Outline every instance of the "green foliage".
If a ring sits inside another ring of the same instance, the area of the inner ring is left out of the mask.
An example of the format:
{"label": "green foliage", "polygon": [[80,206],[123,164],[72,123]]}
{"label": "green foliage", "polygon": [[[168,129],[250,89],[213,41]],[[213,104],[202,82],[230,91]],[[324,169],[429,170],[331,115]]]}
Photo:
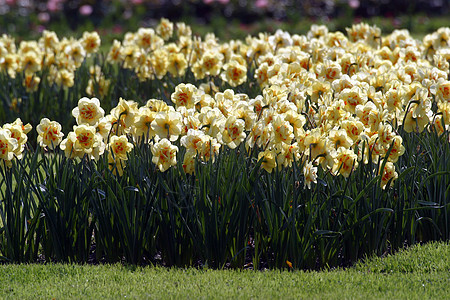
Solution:
{"label": "green foliage", "polygon": [[36,260],[38,253],[40,232],[42,229],[42,222],[40,216],[40,212],[32,191],[33,184],[28,176],[28,172],[36,172],[38,165],[38,153],[33,154],[26,153],[24,159],[25,165],[19,161],[13,161],[13,168],[6,168],[4,160],[0,169],[1,178],[0,181],[0,193],[1,197],[0,208],[0,259],[10,262],[26,262]]}
{"label": "green foliage", "polygon": [[42,235],[42,242],[43,252],[47,260],[70,262],[87,262],[90,249],[95,217],[90,214],[90,205],[89,201],[93,183],[90,179],[93,166],[88,163],[80,163],[52,153],[43,153],[41,162],[42,169],[35,173],[29,173],[29,177],[35,177],[36,182],[32,187],[41,211],[41,217],[44,221],[45,234]]}

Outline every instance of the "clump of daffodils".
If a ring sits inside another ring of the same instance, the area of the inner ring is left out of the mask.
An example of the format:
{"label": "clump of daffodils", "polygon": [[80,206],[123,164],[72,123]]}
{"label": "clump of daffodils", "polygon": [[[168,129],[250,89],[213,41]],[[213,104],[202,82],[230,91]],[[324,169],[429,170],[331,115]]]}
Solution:
{"label": "clump of daffodils", "polygon": [[[45,30],[38,41],[21,41],[17,48],[13,38],[6,35],[0,36],[0,70],[6,72],[11,78],[15,78],[19,74],[23,74],[22,84],[27,92],[36,92],[43,80],[42,76],[46,76],[46,80],[50,83],[64,89],[72,87],[75,81],[75,72],[85,60],[85,58],[97,52],[101,43],[100,35],[96,32],[84,32],[80,39],[68,38],[60,38],[52,31]],[[91,72],[98,83],[100,94],[109,88],[109,81],[104,79],[97,68],[96,70]],[[94,85],[92,81],[88,89],[88,93],[94,89]]]}
{"label": "clump of daffodils", "polygon": [[18,118],[12,123],[7,123],[0,127],[0,163],[5,164],[5,166],[10,167],[12,166],[12,161],[14,158],[21,159],[25,148],[25,145],[28,140],[27,133],[31,131],[32,127],[30,124],[24,124],[20,118]]}
{"label": "clump of daffodils", "polygon": [[[185,148],[182,166],[186,173],[195,173],[195,162],[213,160],[225,146],[234,150],[242,145],[250,153],[256,153],[263,169],[270,173],[276,168],[291,167],[295,160],[304,164],[304,185],[309,188],[317,181],[318,167],[334,175],[347,177],[362,164],[372,163],[385,166],[381,172],[383,188],[397,178],[394,164],[405,151],[399,131],[412,132],[435,131],[440,134],[450,130],[450,83],[448,79],[450,55],[450,28],[442,28],[424,37],[422,41],[414,39],[407,30],[397,30],[383,37],[378,27],[362,23],[346,29],[346,33],[329,31],[327,27],[314,25],[304,36],[283,31],[222,43],[211,33],[202,38],[193,36],[189,26],[163,19],[155,29],[144,28],[126,34],[123,41],[115,40],[106,57],[107,62],[134,71],[139,81],[179,78],[191,73],[201,84],[184,82],[175,86],[167,102],[160,99],[150,99],[140,107],[137,101],[121,99],[106,116],[97,98],[82,98],[72,113],[78,123],[62,142],[61,127],[45,118],[38,127],[40,145],[53,148],[60,143],[68,158],[87,156],[94,160],[108,150],[110,164],[121,172],[134,143],[151,143],[154,163],[162,173],[176,164],[179,147]],[[81,39],[59,39],[53,32],[45,31],[38,42],[21,42],[18,48],[9,36],[0,37],[0,69],[13,78],[21,71],[25,76],[23,85],[31,92],[39,87],[42,68],[48,68],[48,81],[65,88],[74,84],[73,74],[88,56],[97,51],[101,41],[96,33],[85,33]],[[90,78],[86,91],[88,95],[106,95],[111,81],[104,75],[101,66],[90,67]],[[6,128],[2,132],[6,151],[19,151],[19,143],[6,139],[11,129]],[[237,91],[246,91],[257,86],[261,92],[254,97]]]}

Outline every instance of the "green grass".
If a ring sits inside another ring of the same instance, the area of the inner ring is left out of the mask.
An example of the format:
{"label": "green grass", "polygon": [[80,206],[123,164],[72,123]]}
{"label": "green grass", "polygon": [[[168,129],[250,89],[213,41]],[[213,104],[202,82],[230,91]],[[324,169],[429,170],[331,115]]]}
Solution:
{"label": "green grass", "polygon": [[432,243],[422,246],[415,246],[405,251],[383,258],[372,258],[349,269],[318,272],[294,272],[275,270],[259,272],[250,271],[177,269],[171,269],[159,267],[129,267],[121,265],[64,265],[60,264],[38,265],[0,265],[0,298],[8,299],[53,298],[57,299],[78,298],[141,298],[172,299],[224,298],[297,299],[301,298],[368,299],[394,298],[399,299],[448,299],[450,292],[450,248],[448,243]]}

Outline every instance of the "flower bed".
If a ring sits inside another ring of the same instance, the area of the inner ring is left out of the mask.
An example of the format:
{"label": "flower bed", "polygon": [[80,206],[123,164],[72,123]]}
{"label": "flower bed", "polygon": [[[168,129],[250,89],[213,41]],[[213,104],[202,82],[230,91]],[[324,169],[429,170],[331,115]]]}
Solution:
{"label": "flower bed", "polygon": [[84,32],[82,39],[60,38],[46,30],[38,41],[23,41],[17,46],[9,35],[0,38],[2,106],[0,115],[12,120],[0,128],[1,188],[2,193],[0,251],[7,261],[33,261],[42,253],[47,260],[87,261],[93,244],[97,258],[112,262],[123,259],[131,263],[142,263],[148,260],[173,265],[207,264],[216,267],[230,265],[239,268],[250,261],[256,269],[262,261],[270,267],[312,268],[347,264],[369,253],[380,253],[419,241],[449,238],[450,148],[449,144],[450,100],[449,62],[450,58],[450,28],[442,28],[418,41],[401,29],[383,37],[379,28],[362,23],[347,29],[347,35],[314,24],[305,36],[281,31],[222,43],[212,34],[202,37],[194,36],[187,25],[162,19],[156,29],[142,28],[113,43],[108,53],[98,53],[101,40],[96,32]]}

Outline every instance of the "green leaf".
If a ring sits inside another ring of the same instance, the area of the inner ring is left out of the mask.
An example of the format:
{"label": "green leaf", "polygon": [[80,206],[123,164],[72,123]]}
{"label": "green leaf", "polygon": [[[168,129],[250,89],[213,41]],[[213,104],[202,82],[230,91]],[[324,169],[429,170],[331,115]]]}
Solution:
{"label": "green leaf", "polygon": [[367,192],[381,177],[381,175],[377,175],[376,177],[372,178],[372,180],[367,183],[367,184],[364,188],[357,196],[354,200],[354,204],[353,205],[359,201]]}
{"label": "green leaf", "polygon": [[334,231],[326,230],[316,230],[314,233],[314,235],[329,237],[342,236],[342,234],[343,233]]}

